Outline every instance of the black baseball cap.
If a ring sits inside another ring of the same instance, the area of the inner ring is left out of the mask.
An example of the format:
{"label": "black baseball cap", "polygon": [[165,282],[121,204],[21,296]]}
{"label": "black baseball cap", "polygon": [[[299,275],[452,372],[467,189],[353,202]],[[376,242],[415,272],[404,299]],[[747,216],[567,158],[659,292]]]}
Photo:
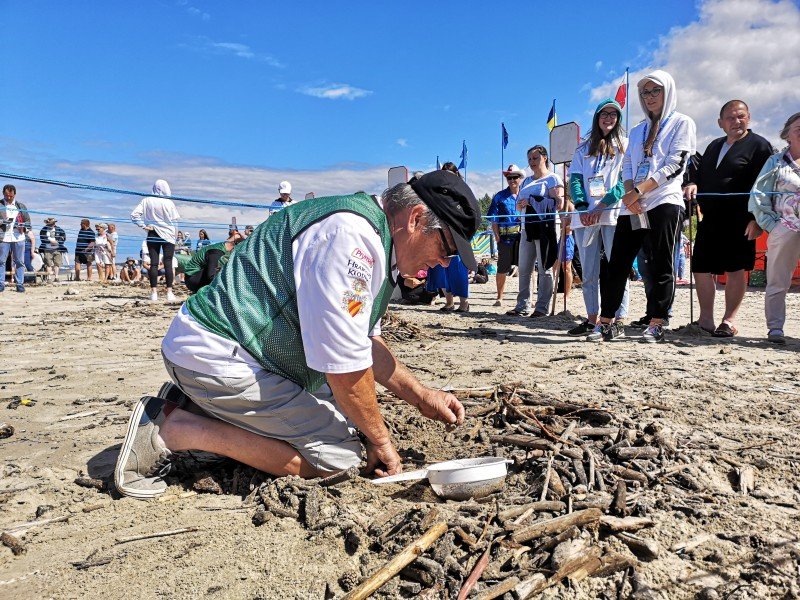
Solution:
{"label": "black baseball cap", "polygon": [[449,171],[437,170],[423,175],[411,183],[411,187],[436,216],[448,226],[453,237],[459,256],[468,269],[476,271],[477,265],[471,245],[471,239],[481,225],[481,215],[479,205],[473,193],[466,183],[457,175]]}

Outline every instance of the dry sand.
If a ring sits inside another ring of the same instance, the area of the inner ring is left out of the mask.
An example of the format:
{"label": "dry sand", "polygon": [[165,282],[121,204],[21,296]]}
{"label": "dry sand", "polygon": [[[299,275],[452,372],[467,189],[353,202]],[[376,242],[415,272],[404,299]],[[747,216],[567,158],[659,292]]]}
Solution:
{"label": "dry sand", "polygon": [[[16,531],[27,551],[17,556],[0,545],[0,598],[323,598],[326,582],[339,595],[337,580],[345,571],[368,572],[379,566],[365,547],[349,555],[335,528],[309,532],[295,520],[273,518],[259,528],[252,525],[253,508],[242,507],[243,494],[179,496],[187,489],[175,483],[165,501],[138,501],[74,483],[82,474],[108,483],[132,404],[142,395],[155,393],[166,376],[160,356],[160,341],[179,304],[148,303],[144,288],[74,284],[30,286],[24,296],[8,289],[0,297],[0,315],[4,331],[0,377],[0,420],[15,427],[13,436],[0,440],[0,531]],[[604,407],[641,423],[659,422],[671,428],[706,488],[699,505],[680,507],[664,486],[651,515],[657,523],[647,534],[665,549],[659,558],[636,567],[656,598],[694,598],[703,587],[716,587],[730,598],[798,598],[800,544],[799,421],[800,381],[800,295],[789,294],[788,344],[782,348],[764,342],[763,290],[748,291],[736,339],[720,341],[686,332],[668,334],[667,344],[641,345],[633,331],[625,341],[591,345],[564,333],[578,320],[567,314],[538,320],[504,317],[504,309],[492,307],[494,280],[473,288],[470,314],[440,313],[436,307],[392,306],[391,311],[424,328],[428,337],[394,344],[395,351],[428,386],[466,388],[518,381],[551,397]],[[459,432],[447,434],[441,425],[425,421],[391,402],[382,406],[404,457],[427,462],[459,457],[465,449],[463,433],[478,423],[472,416]],[[376,487],[362,482],[346,492],[354,517],[370,521],[393,507],[430,506],[440,502],[420,485]],[[616,597],[621,575],[552,588],[544,597],[575,598]],[[741,496],[729,480],[730,467],[720,456],[755,466],[755,493]],[[118,543],[121,538],[194,526],[196,531],[170,537]],[[673,325],[689,322],[688,289],[678,290]],[[669,550],[674,544],[705,534],[712,537],[684,556]],[[644,299],[640,283],[633,286],[631,305],[634,319],[643,313]],[[584,313],[580,290],[573,291],[568,308],[574,315]],[[495,449],[470,439],[468,453],[493,454]],[[18,530],[19,524],[64,516],[70,519]],[[550,358],[584,353],[589,358],[549,362]],[[7,409],[15,396],[36,402]],[[72,565],[89,560],[87,569]],[[518,280],[508,280],[512,294]]]}

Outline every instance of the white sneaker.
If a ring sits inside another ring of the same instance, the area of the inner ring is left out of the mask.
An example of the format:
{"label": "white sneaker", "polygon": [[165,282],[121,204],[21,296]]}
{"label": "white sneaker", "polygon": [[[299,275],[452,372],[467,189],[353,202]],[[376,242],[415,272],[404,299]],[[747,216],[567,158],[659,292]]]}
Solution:
{"label": "white sneaker", "polygon": [[158,295],[157,291],[153,291],[150,296],[150,300],[153,302],[157,302],[158,300]]}
{"label": "white sneaker", "polygon": [[176,298],[172,291],[168,291],[166,297],[167,302],[172,302],[176,301]]}

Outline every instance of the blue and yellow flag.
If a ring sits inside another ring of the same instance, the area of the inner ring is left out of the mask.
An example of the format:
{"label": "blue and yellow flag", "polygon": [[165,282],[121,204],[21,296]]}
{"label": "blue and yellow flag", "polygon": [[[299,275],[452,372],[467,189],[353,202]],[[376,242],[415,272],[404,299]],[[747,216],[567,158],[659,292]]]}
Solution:
{"label": "blue and yellow flag", "polygon": [[555,98],[553,104],[548,115],[547,120],[547,126],[549,131],[553,131],[553,128],[557,126],[557,117],[556,113]]}

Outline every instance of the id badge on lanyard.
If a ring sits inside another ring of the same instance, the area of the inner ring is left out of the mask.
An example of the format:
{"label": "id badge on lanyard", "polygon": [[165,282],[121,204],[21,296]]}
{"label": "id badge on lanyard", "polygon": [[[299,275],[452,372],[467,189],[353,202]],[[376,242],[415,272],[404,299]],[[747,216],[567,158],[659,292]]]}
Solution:
{"label": "id badge on lanyard", "polygon": [[648,178],[650,170],[650,162],[648,158],[644,157],[638,166],[634,180],[634,184],[637,185],[643,182]]}
{"label": "id badge on lanyard", "polygon": [[603,175],[598,175],[589,178],[589,192],[591,197],[603,197],[606,193],[605,183]]}

